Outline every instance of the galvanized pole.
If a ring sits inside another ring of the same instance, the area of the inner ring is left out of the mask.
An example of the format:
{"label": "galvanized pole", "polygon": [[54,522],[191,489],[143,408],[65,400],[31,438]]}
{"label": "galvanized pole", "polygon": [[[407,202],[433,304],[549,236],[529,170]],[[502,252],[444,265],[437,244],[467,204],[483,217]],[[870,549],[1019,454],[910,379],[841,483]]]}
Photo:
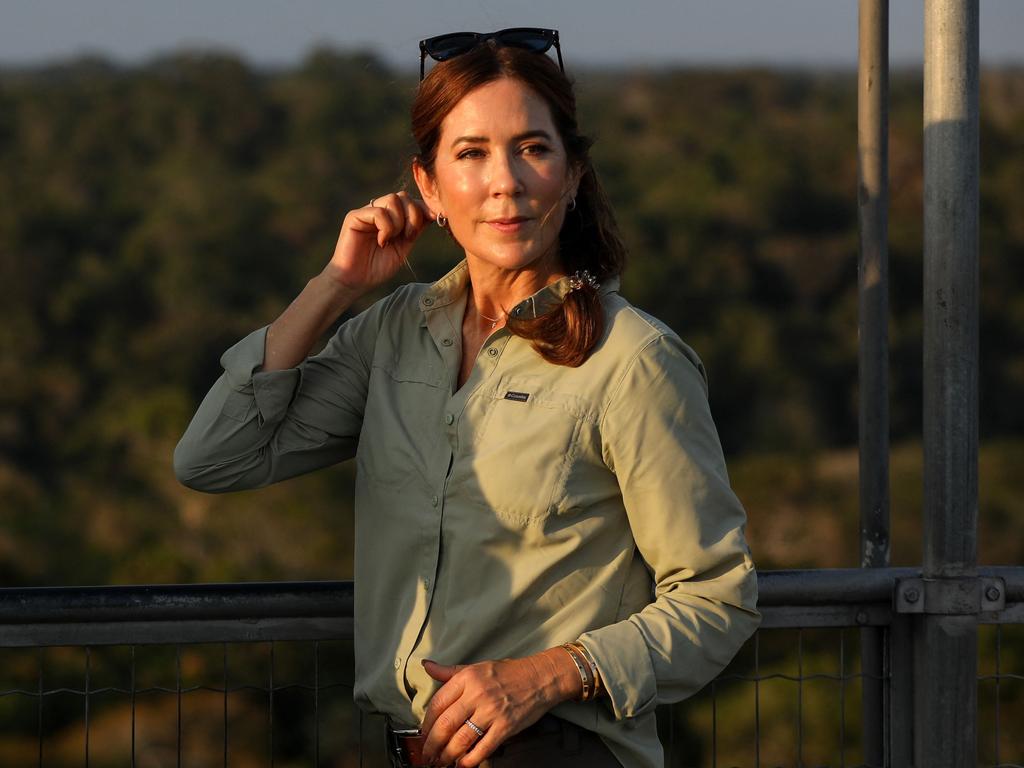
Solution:
{"label": "galvanized pole", "polygon": [[860,0],[860,42],[858,88],[859,219],[860,233],[859,283],[860,491],[861,533],[861,567],[887,567],[890,560],[889,522],[888,290],[888,26],[888,0]]}
{"label": "galvanized pole", "polygon": [[[860,240],[858,271],[859,303],[859,355],[860,563],[862,567],[887,567],[890,560],[889,507],[888,300],[888,105],[889,83],[888,48],[889,0],[859,0],[858,111],[858,200]],[[885,761],[883,731],[885,712],[882,679],[884,634],[882,628],[870,627],[861,629],[862,709],[864,763],[881,767]]]}
{"label": "galvanized pole", "polygon": [[923,432],[924,444],[923,577],[936,580],[935,602],[920,617],[916,643],[915,722],[915,759],[917,766],[976,766],[977,652],[977,615],[956,607],[956,579],[963,585],[977,575],[978,325],[979,273],[978,269],[979,141],[978,124],[979,0],[925,0],[924,133],[924,353]]}

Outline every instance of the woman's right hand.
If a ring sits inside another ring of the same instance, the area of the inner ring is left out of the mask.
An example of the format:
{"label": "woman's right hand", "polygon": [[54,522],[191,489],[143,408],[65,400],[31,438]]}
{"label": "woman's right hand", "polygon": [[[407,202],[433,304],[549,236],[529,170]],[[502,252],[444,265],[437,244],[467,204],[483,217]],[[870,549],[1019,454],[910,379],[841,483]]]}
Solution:
{"label": "woman's right hand", "polygon": [[370,205],[350,211],[345,217],[333,256],[324,272],[348,291],[360,295],[390,280],[406,260],[416,240],[432,219],[429,209],[423,201],[411,198],[404,190],[374,199]]}

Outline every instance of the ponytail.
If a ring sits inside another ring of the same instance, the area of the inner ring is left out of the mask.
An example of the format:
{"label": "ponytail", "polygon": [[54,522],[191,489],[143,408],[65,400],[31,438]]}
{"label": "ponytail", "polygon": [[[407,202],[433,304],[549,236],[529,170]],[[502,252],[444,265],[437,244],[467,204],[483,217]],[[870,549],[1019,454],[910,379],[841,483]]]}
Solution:
{"label": "ponytail", "polygon": [[[600,282],[620,274],[624,266],[626,253],[609,203],[586,154],[590,141],[580,137],[582,147],[576,148],[586,159],[577,195],[575,209],[567,212],[559,237],[561,264],[568,274],[586,269]],[[547,362],[576,368],[585,362],[604,334],[605,320],[599,289],[584,282],[582,286],[566,294],[562,303],[549,312],[535,318],[509,318],[505,326],[512,334],[531,341],[533,347]]]}

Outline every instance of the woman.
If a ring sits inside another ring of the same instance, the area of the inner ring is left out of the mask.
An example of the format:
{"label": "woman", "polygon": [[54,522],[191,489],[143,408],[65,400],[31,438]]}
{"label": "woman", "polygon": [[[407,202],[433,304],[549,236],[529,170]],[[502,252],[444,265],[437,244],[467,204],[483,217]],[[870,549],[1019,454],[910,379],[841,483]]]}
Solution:
{"label": "woman", "polygon": [[[556,31],[521,30],[444,36],[421,43],[421,53],[441,60],[421,82],[411,114],[419,151],[411,167],[422,201],[401,192],[381,196],[346,215],[332,260],[273,324],[236,344],[221,358],[225,372],[207,395],[174,454],[180,481],[207,492],[255,487],[356,456],[356,700],[362,708],[388,715],[395,764],[661,766],[663,759],[655,724],[654,706],[694,694],[726,664],[758,624],[755,575],[743,534],[744,512],[729,487],[699,359],[669,328],[631,306],[617,292],[625,252],[576,123],[573,89],[562,71]],[[434,285],[406,285],[343,324],[320,354],[307,358],[315,341],[356,299],[395,276],[424,228],[436,222],[464,249],[464,260]],[[420,740],[404,738],[419,723]],[[554,43],[559,63],[544,55]]]}

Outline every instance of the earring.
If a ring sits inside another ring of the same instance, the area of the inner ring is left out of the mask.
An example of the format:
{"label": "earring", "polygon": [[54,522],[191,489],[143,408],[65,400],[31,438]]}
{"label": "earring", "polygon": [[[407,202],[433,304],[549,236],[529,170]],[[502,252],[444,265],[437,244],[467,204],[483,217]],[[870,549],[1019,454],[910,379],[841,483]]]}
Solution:
{"label": "earring", "polygon": [[570,201],[567,207],[567,211],[571,212],[575,210],[576,208],[576,199],[574,196]]}
{"label": "earring", "polygon": [[436,223],[439,228],[446,229],[448,226],[448,219],[442,213],[438,213],[436,217]]}

